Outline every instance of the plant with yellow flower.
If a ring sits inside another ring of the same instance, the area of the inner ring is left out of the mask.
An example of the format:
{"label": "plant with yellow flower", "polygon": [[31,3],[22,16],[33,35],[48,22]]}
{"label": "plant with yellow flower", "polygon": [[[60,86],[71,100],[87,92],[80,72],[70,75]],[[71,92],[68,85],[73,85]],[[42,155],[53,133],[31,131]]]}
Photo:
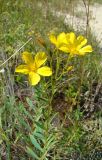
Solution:
{"label": "plant with yellow flower", "polygon": [[[93,50],[91,45],[87,45],[87,39],[83,36],[81,35],[77,37],[74,32],[67,33],[61,32],[57,37],[53,34],[50,35],[50,41],[55,45],[57,50],[51,51],[51,53],[55,56],[50,57],[51,66],[53,67],[53,63],[55,67],[53,75],[51,79],[52,79],[51,82],[54,79],[59,80],[67,72],[65,72],[70,70],[75,66],[68,67],[71,63],[71,57],[73,57],[76,55],[84,55],[87,53],[92,52],[92,50]],[[15,72],[18,72],[23,74],[27,74],[28,76],[29,81],[31,85],[37,85],[41,78],[40,76],[51,76],[52,74],[52,70],[50,67],[46,66],[41,66],[46,62],[47,58],[47,54],[46,56],[45,52],[39,52],[35,55],[34,59],[31,53],[27,52],[23,52],[22,55],[22,60],[26,63],[21,65],[20,65],[16,68]],[[68,56],[69,54],[68,58],[63,58],[58,54],[58,50],[60,50],[66,53],[69,53]],[[54,84],[55,84],[55,82],[51,83]],[[45,49],[47,49],[46,46]],[[64,61],[62,60],[64,59]],[[57,54],[54,54],[55,53]],[[62,66],[64,67],[61,67]]]}

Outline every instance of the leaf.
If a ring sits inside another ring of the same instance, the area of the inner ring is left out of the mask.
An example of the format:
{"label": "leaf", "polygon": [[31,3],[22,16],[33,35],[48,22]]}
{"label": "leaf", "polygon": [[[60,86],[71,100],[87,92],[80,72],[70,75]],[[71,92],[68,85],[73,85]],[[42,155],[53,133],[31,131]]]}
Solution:
{"label": "leaf", "polygon": [[44,130],[44,126],[38,122],[36,120],[35,122],[36,126],[38,130],[38,131],[42,133]]}
{"label": "leaf", "polygon": [[43,142],[44,144],[45,142],[45,138],[43,134],[43,132],[39,132],[39,130],[35,129],[35,132],[34,130],[33,135]]}
{"label": "leaf", "polygon": [[45,149],[49,150],[50,147],[51,149],[52,144],[56,143],[55,138],[56,137],[52,135],[51,134],[49,138],[48,136],[46,147],[45,145],[44,150],[47,150]]}
{"label": "leaf", "polygon": [[41,140],[45,138],[44,137],[41,133],[37,132],[34,132],[34,136],[35,136]]}
{"label": "leaf", "polygon": [[30,135],[30,139],[32,143],[36,148],[42,152],[42,149],[40,145],[34,137],[33,135]]}
{"label": "leaf", "polygon": [[33,119],[30,113],[24,108],[24,114],[30,118],[32,121]]}
{"label": "leaf", "polygon": [[39,160],[39,158],[36,154],[35,152],[34,154],[34,152],[31,148],[27,147],[27,151],[26,152],[32,157],[37,160]]}
{"label": "leaf", "polygon": [[31,131],[31,128],[29,124],[26,123],[28,122],[26,122],[20,117],[19,121],[24,127],[30,131]]}
{"label": "leaf", "polygon": [[32,101],[27,97],[26,99],[28,104],[30,107],[30,109],[33,109],[34,111],[35,107]]}

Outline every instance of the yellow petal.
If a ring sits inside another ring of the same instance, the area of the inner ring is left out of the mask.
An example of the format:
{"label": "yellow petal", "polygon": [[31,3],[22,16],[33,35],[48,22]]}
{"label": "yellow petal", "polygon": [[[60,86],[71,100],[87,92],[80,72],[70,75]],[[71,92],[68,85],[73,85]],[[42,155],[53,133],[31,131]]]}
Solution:
{"label": "yellow petal", "polygon": [[37,73],[43,76],[51,76],[52,75],[52,71],[50,67],[45,66],[40,68],[37,70]]}
{"label": "yellow petal", "polygon": [[61,45],[63,46],[59,47],[60,50],[64,52],[69,53],[70,50],[69,49],[67,46]]}
{"label": "yellow petal", "polygon": [[70,32],[70,42],[73,44],[75,41],[76,37],[74,33],[72,32]]}
{"label": "yellow petal", "polygon": [[32,54],[26,51],[22,53],[22,59],[26,64],[33,63],[34,60],[33,59]]}
{"label": "yellow petal", "polygon": [[88,45],[84,47],[79,50],[80,55],[84,55],[86,53],[94,51],[93,50],[91,45]]}
{"label": "yellow petal", "polygon": [[66,33],[67,42],[68,41],[70,40],[70,33]]}
{"label": "yellow petal", "polygon": [[29,74],[29,82],[31,85],[35,85],[38,84],[39,80],[40,82],[40,77],[37,73],[31,72]]}
{"label": "yellow petal", "polygon": [[57,45],[57,40],[55,36],[56,35],[51,34],[49,37],[50,41],[54,44]]}
{"label": "yellow petal", "polygon": [[77,41],[80,43],[85,40],[87,44],[87,39],[83,36],[82,35],[77,37]]}
{"label": "yellow petal", "polygon": [[18,65],[20,66],[16,67],[15,72],[16,72],[24,74],[28,74],[29,72],[28,66],[26,65]]}
{"label": "yellow petal", "polygon": [[35,56],[35,63],[38,69],[42,64],[44,64],[46,62],[47,58],[47,56],[45,52],[38,52]]}
{"label": "yellow petal", "polygon": [[87,42],[87,39],[82,36],[78,36],[77,38],[77,42],[78,48],[79,49],[84,46]]}
{"label": "yellow petal", "polygon": [[66,34],[63,32],[59,34],[57,38],[58,45],[60,46],[60,45],[65,43],[66,44],[67,43]]}

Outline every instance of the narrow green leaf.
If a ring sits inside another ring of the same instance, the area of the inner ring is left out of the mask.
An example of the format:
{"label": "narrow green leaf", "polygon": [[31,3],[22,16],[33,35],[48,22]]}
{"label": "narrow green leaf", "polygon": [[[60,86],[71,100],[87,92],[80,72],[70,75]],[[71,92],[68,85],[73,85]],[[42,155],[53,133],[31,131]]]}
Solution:
{"label": "narrow green leaf", "polygon": [[34,132],[34,136],[38,137],[40,140],[44,139],[44,137],[41,133],[37,132]]}
{"label": "narrow green leaf", "polygon": [[36,148],[42,152],[42,149],[40,145],[37,141],[33,135],[30,135],[30,139],[32,143]]}
{"label": "narrow green leaf", "polygon": [[55,136],[51,135],[49,138],[48,136],[47,143],[44,148],[44,151],[49,150],[52,146],[52,144],[56,143],[55,138]]}
{"label": "narrow green leaf", "polygon": [[27,151],[26,151],[31,157],[37,159],[35,160],[39,160],[39,158],[36,154],[35,152],[34,154],[34,152],[31,148],[27,147]]}
{"label": "narrow green leaf", "polygon": [[26,123],[28,122],[25,122],[20,116],[19,122],[24,126],[26,126],[24,127],[31,131],[31,128],[29,124]]}
{"label": "narrow green leaf", "polygon": [[35,130],[33,133],[33,135],[43,142],[45,144],[46,139],[45,138],[42,132],[41,134],[39,131]]}
{"label": "narrow green leaf", "polygon": [[44,126],[40,124],[40,123],[36,121],[35,123],[37,128],[39,131],[40,132],[42,132],[44,130]]}
{"label": "narrow green leaf", "polygon": [[28,104],[30,108],[34,110],[35,108],[35,107],[32,101],[27,97],[26,99]]}

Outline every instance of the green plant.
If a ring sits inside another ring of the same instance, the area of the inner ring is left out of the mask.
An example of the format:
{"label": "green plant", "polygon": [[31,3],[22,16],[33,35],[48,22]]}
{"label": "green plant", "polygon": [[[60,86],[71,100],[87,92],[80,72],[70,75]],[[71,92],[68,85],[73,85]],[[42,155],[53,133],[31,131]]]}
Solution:
{"label": "green plant", "polygon": [[[92,44],[94,50],[92,54],[86,55],[83,57],[77,57],[79,56],[72,57],[67,60],[68,55],[60,51],[56,50],[54,46],[50,44],[48,37],[51,33],[56,33],[57,36],[61,32],[75,32],[69,24],[64,24],[64,16],[58,17],[53,13],[53,10],[65,13],[67,12],[75,17],[75,9],[78,3],[75,1],[64,1],[52,1],[45,0],[41,1],[35,0],[24,0],[15,2],[14,0],[7,1],[5,0],[0,0],[0,41],[1,45],[0,50],[0,158],[9,160],[14,159],[19,159],[24,160],[29,159],[50,159],[54,160],[61,159],[69,159],[76,160],[89,159],[90,157],[96,160],[101,160],[101,135],[102,130],[101,123],[101,108],[102,100],[101,102],[102,92],[102,76],[101,72],[102,68],[101,61],[102,61],[101,50],[96,39],[89,30],[87,37],[91,46]],[[44,51],[48,57],[47,65],[53,68],[53,76],[46,78],[43,77],[38,85],[33,87],[29,86],[25,76],[15,74],[14,70],[21,63],[20,56],[24,50],[35,53],[39,51]],[[76,35],[81,34],[85,36],[84,30],[76,32]],[[4,67],[4,72],[1,71],[2,67]],[[98,153],[100,157],[97,157]]]}

